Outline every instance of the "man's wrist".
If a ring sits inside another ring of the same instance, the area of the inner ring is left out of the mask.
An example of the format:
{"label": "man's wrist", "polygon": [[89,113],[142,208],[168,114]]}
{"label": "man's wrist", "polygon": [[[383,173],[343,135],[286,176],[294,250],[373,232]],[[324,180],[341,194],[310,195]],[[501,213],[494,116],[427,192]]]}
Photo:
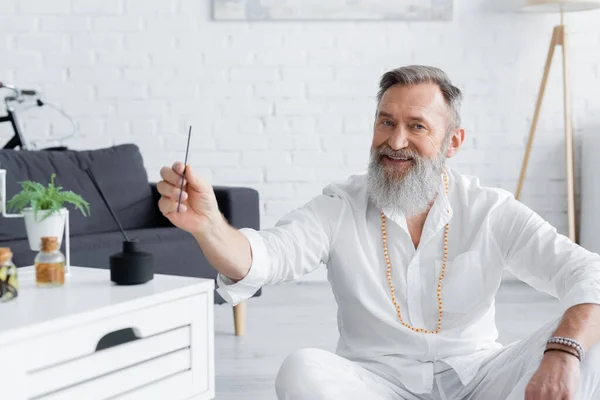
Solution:
{"label": "man's wrist", "polygon": [[224,236],[225,231],[228,224],[224,216],[219,212],[217,212],[212,215],[206,217],[205,223],[200,226],[193,232],[191,232],[194,237],[201,246],[203,243],[220,241],[219,240],[220,237]]}
{"label": "man's wrist", "polygon": [[560,348],[565,348],[576,353],[579,360],[582,361],[584,357],[584,351],[583,347],[578,340],[567,337],[554,335],[548,339],[546,345],[549,346],[554,346]]}

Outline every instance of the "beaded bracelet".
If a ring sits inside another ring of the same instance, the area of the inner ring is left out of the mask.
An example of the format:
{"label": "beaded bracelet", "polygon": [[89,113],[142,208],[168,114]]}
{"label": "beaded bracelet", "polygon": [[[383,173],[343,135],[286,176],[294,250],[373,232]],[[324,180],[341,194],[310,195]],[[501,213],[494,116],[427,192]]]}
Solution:
{"label": "beaded bracelet", "polygon": [[580,360],[583,360],[584,356],[584,352],[583,348],[579,342],[573,339],[562,337],[552,337],[546,342],[549,344],[558,344],[568,346],[575,349],[577,351]]}
{"label": "beaded bracelet", "polygon": [[575,357],[581,362],[579,355],[574,352],[569,351],[567,350],[555,348],[549,348],[544,351],[544,354],[548,352],[555,351],[566,353],[571,355]]}

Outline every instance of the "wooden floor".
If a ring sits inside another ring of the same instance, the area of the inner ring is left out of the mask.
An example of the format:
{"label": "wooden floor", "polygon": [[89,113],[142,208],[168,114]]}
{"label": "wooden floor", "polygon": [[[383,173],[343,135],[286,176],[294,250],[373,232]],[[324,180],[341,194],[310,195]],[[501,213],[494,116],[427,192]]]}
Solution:
{"label": "wooden floor", "polygon": [[[215,307],[215,328],[216,400],[275,400],[274,380],[280,365],[286,356],[297,348],[314,347],[334,351],[337,339],[336,305],[328,283],[308,282],[286,284],[264,288],[262,297],[250,299],[248,305],[248,317],[245,337],[235,337],[233,333],[233,315],[231,305],[221,305]],[[518,283],[507,283],[502,286],[497,297],[497,323],[500,334],[499,341],[505,344],[519,339],[559,315],[556,300],[534,291],[526,285]]]}

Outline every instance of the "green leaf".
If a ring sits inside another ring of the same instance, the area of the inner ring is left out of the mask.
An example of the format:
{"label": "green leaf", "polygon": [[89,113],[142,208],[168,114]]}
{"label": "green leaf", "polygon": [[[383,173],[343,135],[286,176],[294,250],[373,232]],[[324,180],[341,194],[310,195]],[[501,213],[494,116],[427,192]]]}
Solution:
{"label": "green leaf", "polygon": [[65,203],[71,204],[85,216],[90,214],[89,204],[79,195],[71,191],[64,191],[62,186],[56,185],[55,180],[56,174],[52,173],[50,181],[46,187],[38,182],[28,181],[19,182],[21,186],[21,191],[10,199],[7,203],[7,208],[21,213],[28,205],[32,208],[37,222],[38,218],[38,212],[43,211],[43,216],[40,222],[54,213],[59,212],[61,208],[65,207]]}

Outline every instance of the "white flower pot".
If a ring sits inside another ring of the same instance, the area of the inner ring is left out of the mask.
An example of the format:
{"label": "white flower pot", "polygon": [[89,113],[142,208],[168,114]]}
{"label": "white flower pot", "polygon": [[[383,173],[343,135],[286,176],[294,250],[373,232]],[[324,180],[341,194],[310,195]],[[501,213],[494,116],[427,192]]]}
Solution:
{"label": "white flower pot", "polygon": [[68,213],[67,209],[63,208],[42,220],[42,218],[46,215],[47,211],[42,210],[38,211],[37,220],[32,209],[28,207],[22,211],[25,220],[25,224],[30,248],[34,251],[39,251],[41,244],[41,238],[47,236],[54,236],[58,238],[59,248],[62,242],[64,232],[66,217]]}

